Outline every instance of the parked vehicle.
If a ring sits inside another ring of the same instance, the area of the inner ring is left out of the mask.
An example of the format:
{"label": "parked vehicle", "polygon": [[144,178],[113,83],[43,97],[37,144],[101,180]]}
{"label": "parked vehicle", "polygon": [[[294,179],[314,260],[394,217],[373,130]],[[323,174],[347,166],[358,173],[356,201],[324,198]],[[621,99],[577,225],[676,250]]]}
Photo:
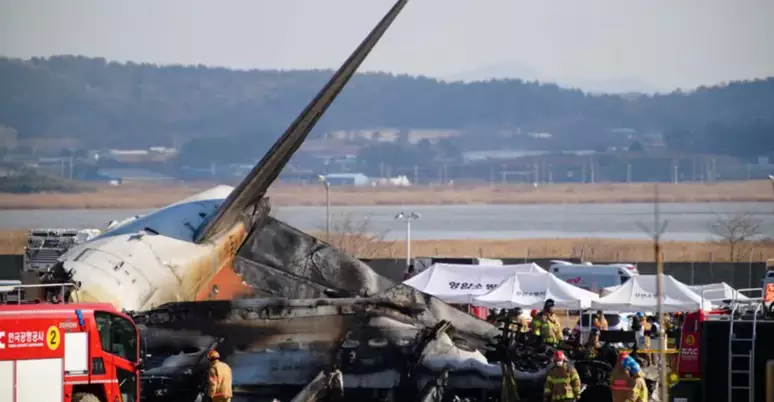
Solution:
{"label": "parked vehicle", "polygon": [[0,401],[33,402],[85,402],[114,401],[139,402],[140,335],[137,327],[132,319],[109,303],[87,303],[65,304],[30,303],[0,305]]}
{"label": "parked vehicle", "polygon": [[418,257],[413,260],[416,273],[422,272],[424,270],[437,263],[469,265],[495,265],[499,266],[503,265],[503,261],[499,259],[480,258],[470,257],[451,258],[447,257]]}
{"label": "parked vehicle", "polygon": [[[614,331],[618,330],[623,331],[629,331],[631,326],[631,314],[604,313],[604,316],[607,321],[609,331]],[[573,329],[573,333],[576,334],[580,333],[581,342],[586,342],[590,330],[593,317],[587,310],[579,319]]]}
{"label": "parked vehicle", "polygon": [[623,285],[629,278],[639,274],[635,265],[629,264],[594,265],[589,263],[579,264],[574,264],[563,261],[552,261],[549,271],[561,279],[566,281],[571,284],[590,291],[598,292],[604,288]]}

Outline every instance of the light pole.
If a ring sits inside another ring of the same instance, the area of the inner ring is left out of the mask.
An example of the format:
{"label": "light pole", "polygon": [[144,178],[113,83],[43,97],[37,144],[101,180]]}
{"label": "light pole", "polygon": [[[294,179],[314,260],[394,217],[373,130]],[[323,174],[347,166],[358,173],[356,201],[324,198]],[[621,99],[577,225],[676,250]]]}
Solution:
{"label": "light pole", "polygon": [[323,184],[325,188],[326,210],[326,226],[325,224],[326,232],[326,242],[330,244],[330,184],[327,180],[325,176],[321,175],[318,175],[317,178],[319,182]]}
{"label": "light pole", "polygon": [[774,175],[770,175],[768,176],[770,180],[772,183],[772,188],[774,191]]}
{"label": "light pole", "polygon": [[415,220],[419,220],[421,217],[420,213],[410,212],[407,213],[401,212],[395,216],[395,220],[401,220],[406,222],[406,265],[407,267],[411,265],[411,221]]}

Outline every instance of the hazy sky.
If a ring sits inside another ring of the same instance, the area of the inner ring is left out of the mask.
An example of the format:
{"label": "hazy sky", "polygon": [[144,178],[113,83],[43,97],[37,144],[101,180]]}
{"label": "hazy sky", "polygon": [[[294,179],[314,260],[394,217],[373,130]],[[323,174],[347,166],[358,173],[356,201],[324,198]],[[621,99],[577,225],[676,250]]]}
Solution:
{"label": "hazy sky", "polygon": [[[663,88],[686,87],[774,75],[774,0],[567,0],[411,0],[362,68],[443,77],[493,64],[521,65],[546,77],[593,80],[635,78]],[[336,68],[391,5],[393,0],[220,0],[0,0],[0,55],[15,57],[47,56],[57,54],[79,54],[117,60],[216,65],[243,68]]]}

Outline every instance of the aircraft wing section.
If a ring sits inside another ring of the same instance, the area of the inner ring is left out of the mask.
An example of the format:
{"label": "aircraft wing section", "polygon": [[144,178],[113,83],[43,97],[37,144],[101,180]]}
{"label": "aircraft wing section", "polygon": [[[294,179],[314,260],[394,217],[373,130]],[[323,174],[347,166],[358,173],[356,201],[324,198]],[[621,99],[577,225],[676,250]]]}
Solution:
{"label": "aircraft wing section", "polygon": [[406,4],[408,0],[398,0],[395,4],[333,76],[330,80],[276,142],[261,160],[227,198],[211,218],[207,220],[197,233],[196,242],[205,242],[231,227],[239,220],[242,213],[264,195],[267,190],[305,139],[311,130],[340,92]]}
{"label": "aircraft wing section", "polygon": [[308,299],[330,297],[361,297],[372,298],[394,306],[400,306],[425,326],[431,327],[441,320],[448,320],[461,332],[480,339],[488,339],[499,333],[494,326],[458,310],[436,298],[404,285],[395,283],[377,273],[365,263],[285,223],[267,216],[252,229],[238,254],[233,268],[254,290],[253,297],[274,297],[294,299]]}

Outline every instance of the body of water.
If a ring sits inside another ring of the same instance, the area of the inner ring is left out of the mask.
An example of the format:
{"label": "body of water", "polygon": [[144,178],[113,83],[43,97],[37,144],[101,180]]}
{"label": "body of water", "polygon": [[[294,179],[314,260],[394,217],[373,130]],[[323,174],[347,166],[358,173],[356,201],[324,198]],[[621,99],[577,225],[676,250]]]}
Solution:
{"label": "body of water", "polygon": [[[647,238],[638,224],[653,227],[653,204],[638,203],[630,204],[472,205],[331,207],[333,232],[346,220],[359,224],[367,219],[369,232],[386,233],[386,238],[405,239],[406,223],[393,219],[398,212],[417,212],[422,218],[412,223],[411,234],[413,239],[483,239],[550,238]],[[774,206],[770,203],[700,203],[696,204],[660,204],[661,219],[668,222],[664,240],[706,241],[712,237],[710,226],[720,218],[742,213],[760,221],[762,234],[774,236]],[[0,229],[58,227],[104,228],[109,221],[146,213],[150,210],[8,210],[0,211]],[[325,230],[325,207],[274,207],[273,215],[300,229]]]}

